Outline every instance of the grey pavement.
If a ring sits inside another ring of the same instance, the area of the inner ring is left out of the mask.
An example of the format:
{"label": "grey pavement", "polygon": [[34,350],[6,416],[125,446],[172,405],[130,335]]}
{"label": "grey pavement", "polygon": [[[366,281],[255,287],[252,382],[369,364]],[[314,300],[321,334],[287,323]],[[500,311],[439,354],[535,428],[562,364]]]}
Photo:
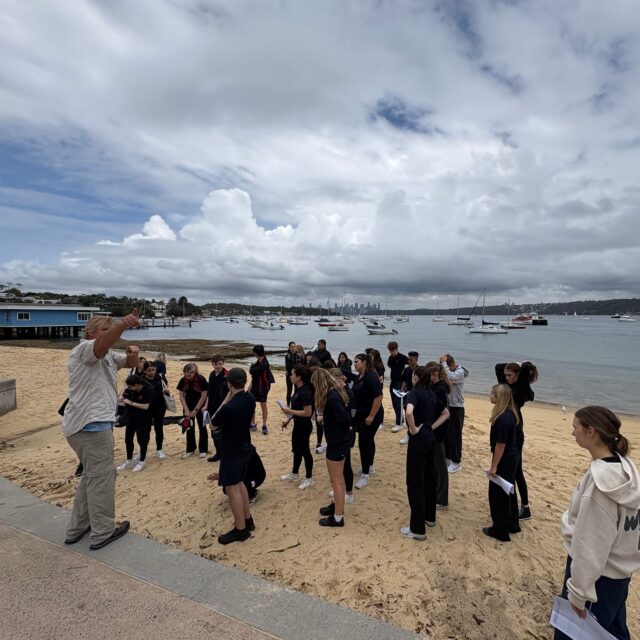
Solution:
{"label": "grey pavement", "polygon": [[0,640],[89,638],[191,638],[263,640],[270,637],[282,640],[406,640],[416,638],[414,634],[339,606],[131,533],[99,551],[90,551],[88,537],[71,547],[62,543],[69,512],[40,500],[4,478],[0,478]]}

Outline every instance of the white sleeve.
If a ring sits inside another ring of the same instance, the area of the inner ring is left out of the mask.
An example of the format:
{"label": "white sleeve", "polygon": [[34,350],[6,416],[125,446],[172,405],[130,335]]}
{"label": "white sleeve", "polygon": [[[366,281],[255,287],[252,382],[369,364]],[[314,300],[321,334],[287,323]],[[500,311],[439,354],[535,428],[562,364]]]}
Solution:
{"label": "white sleeve", "polygon": [[87,340],[78,345],[74,350],[74,354],[77,359],[84,364],[91,365],[98,363],[99,359],[95,354],[93,348],[94,348],[95,340]]}
{"label": "white sleeve", "polygon": [[127,366],[127,355],[123,354],[112,353],[111,355],[118,369],[121,369]]}

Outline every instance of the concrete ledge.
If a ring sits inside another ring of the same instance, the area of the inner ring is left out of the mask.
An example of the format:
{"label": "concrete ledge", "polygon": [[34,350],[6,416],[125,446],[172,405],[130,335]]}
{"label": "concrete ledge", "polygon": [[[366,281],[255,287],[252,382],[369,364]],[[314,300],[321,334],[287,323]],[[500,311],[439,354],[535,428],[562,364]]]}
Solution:
{"label": "concrete ledge", "polygon": [[16,382],[14,379],[0,378],[0,416],[4,415],[17,408],[16,395]]}
{"label": "concrete ledge", "polygon": [[[418,638],[414,634],[392,625],[381,622],[348,609],[290,589],[243,572],[130,533],[118,541],[96,552],[89,551],[87,537],[72,547],[74,551],[205,606],[283,640],[368,640],[375,638],[390,640],[405,640]],[[43,502],[0,476],[0,523],[4,523],[58,545],[62,544],[69,513],[65,510]],[[4,544],[0,540],[0,553]]]}

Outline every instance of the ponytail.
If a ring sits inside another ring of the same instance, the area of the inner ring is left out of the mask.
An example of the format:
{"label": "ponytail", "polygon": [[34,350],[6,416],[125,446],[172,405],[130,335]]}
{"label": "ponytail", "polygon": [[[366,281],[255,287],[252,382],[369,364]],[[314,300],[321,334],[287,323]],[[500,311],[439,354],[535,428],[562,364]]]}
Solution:
{"label": "ponytail", "polygon": [[605,445],[607,445],[611,452],[626,457],[630,450],[630,444],[626,437],[620,433],[621,423],[620,419],[610,410],[604,407],[598,406],[587,406],[576,411],[575,416],[584,427],[593,427],[598,434]]}
{"label": "ponytail", "polygon": [[365,368],[367,372],[373,369],[373,359],[371,355],[363,353],[359,353],[353,358],[360,360],[365,363]]}

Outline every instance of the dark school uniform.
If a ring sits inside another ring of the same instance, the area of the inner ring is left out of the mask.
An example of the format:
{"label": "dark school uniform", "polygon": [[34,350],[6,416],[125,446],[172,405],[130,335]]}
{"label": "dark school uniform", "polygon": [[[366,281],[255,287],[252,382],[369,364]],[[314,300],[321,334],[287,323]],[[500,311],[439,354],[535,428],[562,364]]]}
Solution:
{"label": "dark school uniform", "polygon": [[[125,446],[128,461],[133,458],[134,440],[135,435],[140,449],[140,461],[145,461],[149,438],[148,417],[148,409],[143,409],[126,404]],[[124,391],[123,396],[132,402],[138,404],[152,404],[154,396],[153,388],[149,385],[145,385],[138,391],[128,388]]]}
{"label": "dark school uniform", "polygon": [[[221,372],[216,375],[214,370],[210,373],[208,383],[207,410],[211,419],[222,403],[228,392],[226,381],[227,369],[223,368]],[[218,436],[218,432],[214,429],[212,424],[211,429],[211,434],[216,454],[219,455]]]}
{"label": "dark school uniform", "polygon": [[221,436],[219,446],[220,457],[219,480],[219,486],[230,486],[243,481],[251,452],[251,442],[250,427],[252,418],[255,411],[256,401],[252,394],[245,391],[240,391],[234,395],[228,403],[221,407],[213,421],[214,426],[220,430]]}
{"label": "dark school uniform", "polygon": [[[436,499],[437,504],[444,506],[448,505],[449,486],[449,476],[444,443],[447,439],[450,420],[448,420],[434,431],[435,442],[434,455],[434,460],[437,492]],[[439,381],[430,387],[437,399],[440,406],[448,408],[448,387],[444,382]]]}
{"label": "dark school uniform", "polygon": [[286,402],[289,406],[294,389],[294,386],[291,380],[290,376],[295,366],[304,364],[304,357],[296,351],[292,353],[289,349],[285,355],[285,373],[286,371],[285,379],[287,392],[286,395]]}
{"label": "dark school uniform", "polygon": [[413,389],[413,383],[412,379],[414,371],[409,365],[403,370],[402,377],[402,382],[405,388],[405,391],[409,391]]}
{"label": "dark school uniform", "polygon": [[149,435],[153,426],[155,433],[157,451],[162,451],[164,434],[164,417],[166,413],[166,406],[163,385],[163,380],[157,372],[153,379],[144,378],[151,384],[153,391],[153,399],[147,412]]}
{"label": "dark school uniform", "polygon": [[413,415],[415,426],[421,428],[417,434],[409,434],[406,462],[406,476],[407,494],[411,512],[410,521],[410,529],[414,534],[425,535],[425,521],[436,522],[436,482],[434,453],[435,445],[435,438],[431,426],[446,407],[437,397],[430,388],[423,385],[419,385],[405,396],[405,406],[413,405]]}
{"label": "dark school uniform", "polygon": [[326,456],[328,460],[335,461],[340,461],[345,459],[349,453],[351,442],[351,418],[348,406],[345,403],[340,393],[336,389],[331,389],[327,395],[323,412],[324,431],[327,442],[327,447]]}
{"label": "dark school uniform", "polygon": [[365,420],[370,414],[375,399],[382,395],[382,387],[377,371],[369,370],[361,377],[356,377],[353,384],[353,392],[354,396],[353,405],[355,412],[353,420],[354,427],[358,434],[358,442],[359,446],[362,472],[365,476],[369,474],[370,466],[374,463],[375,453],[375,436],[382,421],[383,414],[381,405],[369,426]]}
{"label": "dark school uniform", "polygon": [[396,355],[390,355],[387,363],[390,370],[390,392],[393,409],[394,409],[396,424],[398,425],[402,424],[401,401],[393,392],[394,389],[401,389],[402,383],[402,375],[404,370],[408,363],[408,356],[398,352]]}
{"label": "dark school uniform", "polygon": [[321,350],[317,349],[313,351],[313,356],[317,357],[322,367],[326,361],[332,359],[330,352],[326,348]]}
{"label": "dark school uniform", "polygon": [[[490,430],[490,448],[493,455],[497,444],[504,444],[505,448],[502,456],[497,466],[497,475],[513,484],[518,464],[519,454],[516,443],[516,417],[511,410],[507,410],[496,419]],[[489,482],[488,496],[492,523],[491,532],[500,539],[508,541],[510,532],[515,532],[518,528],[518,505],[515,493],[508,495],[495,483]]]}
{"label": "dark school uniform", "polygon": [[[309,439],[313,430],[313,425],[311,417],[293,416],[292,445],[292,452],[303,455],[309,451]],[[296,389],[291,399],[291,409],[298,411],[302,410],[307,406],[311,406],[313,411],[314,400],[312,391],[308,385],[304,385]]]}
{"label": "dark school uniform", "polygon": [[256,402],[266,402],[270,387],[274,380],[273,375],[270,369],[270,365],[266,357],[264,356],[257,359],[257,361],[251,365],[249,370],[252,380],[250,389],[250,393],[254,396]]}
{"label": "dark school uniform", "polygon": [[[190,381],[185,377],[181,378],[177,386],[178,390],[183,392],[185,396],[185,401],[189,410],[193,411],[200,401],[202,392],[208,390],[208,384],[206,379],[200,374],[196,374]],[[196,419],[198,426],[199,437],[198,442],[198,449],[200,453],[206,453],[208,450],[208,434],[206,428],[203,423],[202,409],[196,413]],[[189,453],[196,450],[195,429],[190,428],[186,432],[186,452]]]}
{"label": "dark school uniform", "polygon": [[346,379],[346,384],[348,384],[352,381],[353,377],[352,367],[353,365],[352,361],[348,357],[345,362],[338,366],[342,372]]}

